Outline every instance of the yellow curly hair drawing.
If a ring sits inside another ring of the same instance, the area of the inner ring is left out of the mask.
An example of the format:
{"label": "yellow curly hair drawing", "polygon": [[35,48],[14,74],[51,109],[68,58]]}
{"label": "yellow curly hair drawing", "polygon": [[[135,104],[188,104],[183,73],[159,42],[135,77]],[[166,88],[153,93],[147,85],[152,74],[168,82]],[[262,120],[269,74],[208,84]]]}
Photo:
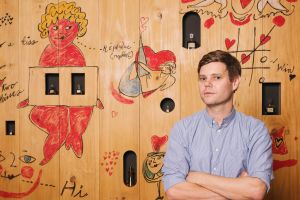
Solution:
{"label": "yellow curly hair drawing", "polygon": [[87,27],[88,21],[86,18],[86,13],[81,11],[81,7],[76,7],[76,2],[72,2],[68,3],[64,1],[57,4],[53,4],[53,3],[48,4],[45,10],[45,14],[43,14],[41,18],[41,22],[38,25],[38,29],[41,33],[41,38],[45,38],[48,37],[49,32],[48,31],[48,27],[53,23],[55,24],[58,20],[63,19],[67,19],[78,24],[79,31],[77,35],[79,37],[80,37],[84,36],[87,30]]}

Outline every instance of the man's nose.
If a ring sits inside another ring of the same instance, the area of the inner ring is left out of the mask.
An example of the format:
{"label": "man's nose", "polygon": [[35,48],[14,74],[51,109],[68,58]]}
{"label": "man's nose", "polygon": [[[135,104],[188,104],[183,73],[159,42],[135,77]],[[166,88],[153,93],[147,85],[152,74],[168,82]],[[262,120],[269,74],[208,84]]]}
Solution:
{"label": "man's nose", "polygon": [[204,86],[207,87],[211,87],[212,85],[212,80],[210,79],[206,79],[204,82]]}

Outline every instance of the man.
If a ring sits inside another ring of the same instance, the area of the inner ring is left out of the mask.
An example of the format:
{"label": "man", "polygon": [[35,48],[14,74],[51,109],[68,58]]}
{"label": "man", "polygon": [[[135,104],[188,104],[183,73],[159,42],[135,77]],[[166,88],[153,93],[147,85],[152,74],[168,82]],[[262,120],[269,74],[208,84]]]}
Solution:
{"label": "man", "polygon": [[190,200],[197,199],[263,199],[266,192],[270,187],[270,182],[272,178],[272,155],[271,140],[267,129],[261,121],[252,117],[236,111],[233,106],[233,96],[239,85],[241,78],[241,66],[237,59],[227,52],[218,50],[210,53],[203,56],[199,63],[198,70],[200,95],[202,100],[206,105],[206,109],[188,117],[176,123],[171,132],[168,149],[164,158],[163,177],[164,187],[169,200],[182,199]]}

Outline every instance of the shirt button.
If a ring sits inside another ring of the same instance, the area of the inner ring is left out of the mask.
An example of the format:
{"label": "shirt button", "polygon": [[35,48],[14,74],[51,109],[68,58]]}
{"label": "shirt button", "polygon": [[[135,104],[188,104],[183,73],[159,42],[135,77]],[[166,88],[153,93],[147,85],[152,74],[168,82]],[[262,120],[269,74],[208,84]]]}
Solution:
{"label": "shirt button", "polygon": [[221,129],[218,129],[217,132],[220,133],[221,131]]}
{"label": "shirt button", "polygon": [[216,168],[213,168],[214,171],[216,171]]}
{"label": "shirt button", "polygon": [[219,150],[217,147],[216,149],[215,149],[217,153]]}

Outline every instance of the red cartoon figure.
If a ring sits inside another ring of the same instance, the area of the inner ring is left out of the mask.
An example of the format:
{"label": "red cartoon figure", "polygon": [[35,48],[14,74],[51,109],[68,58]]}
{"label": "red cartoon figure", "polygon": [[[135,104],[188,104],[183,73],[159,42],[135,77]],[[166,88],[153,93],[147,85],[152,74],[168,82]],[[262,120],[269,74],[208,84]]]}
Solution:
{"label": "red cartoon figure", "polygon": [[[75,66],[79,67],[87,66],[82,52],[73,42],[75,38],[84,36],[87,30],[88,21],[84,12],[82,12],[80,7],[76,7],[75,2],[61,2],[57,4],[50,3],[46,8],[45,14],[43,14],[38,28],[41,33],[42,38],[49,38],[50,43],[43,52],[40,58],[39,65],[45,67],[62,67]],[[71,148],[77,157],[80,158],[83,152],[83,145],[82,136],[86,129],[91,117],[93,110],[93,106],[64,106],[66,105],[48,106],[34,106],[29,116],[31,121],[39,128],[48,134],[43,148],[44,158],[39,164],[43,165],[50,161],[64,143],[67,150]],[[19,104],[19,107],[24,107],[30,104],[29,103],[28,99]],[[97,107],[103,109],[103,105],[99,99],[97,101]]]}

